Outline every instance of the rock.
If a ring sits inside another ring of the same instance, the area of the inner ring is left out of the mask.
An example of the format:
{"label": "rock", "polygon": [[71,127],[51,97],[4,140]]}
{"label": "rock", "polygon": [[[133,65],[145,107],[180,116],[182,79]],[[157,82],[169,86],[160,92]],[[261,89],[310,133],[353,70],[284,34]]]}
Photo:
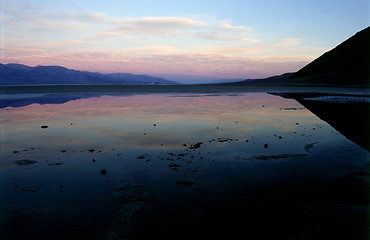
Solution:
{"label": "rock", "polygon": [[268,148],[268,144],[264,144],[264,148],[267,149]]}
{"label": "rock", "polygon": [[41,126],[42,129],[45,129],[49,127],[46,125]]}
{"label": "rock", "polygon": [[190,145],[189,149],[195,149],[200,148],[203,143],[204,142],[198,142],[192,145]]}
{"label": "rock", "polygon": [[21,166],[22,165],[29,165],[37,163],[37,161],[35,160],[30,160],[26,159],[24,160],[19,160],[15,161],[16,164]]}
{"label": "rock", "polygon": [[89,149],[88,151],[92,153],[93,151],[94,153],[95,149]]}
{"label": "rock", "polygon": [[101,172],[101,175],[106,175],[107,174],[107,170],[106,169],[102,169],[104,170],[101,170],[100,174]]}

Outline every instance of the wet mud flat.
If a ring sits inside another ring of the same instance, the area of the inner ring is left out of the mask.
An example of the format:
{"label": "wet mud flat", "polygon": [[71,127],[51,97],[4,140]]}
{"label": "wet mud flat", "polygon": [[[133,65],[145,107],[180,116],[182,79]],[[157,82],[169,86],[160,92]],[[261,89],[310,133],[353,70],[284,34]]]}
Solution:
{"label": "wet mud flat", "polygon": [[1,239],[187,239],[197,237],[245,238],[304,239],[366,239],[369,235],[368,219],[369,207],[369,152],[348,139],[337,130],[313,114],[302,104],[294,100],[263,93],[181,94],[170,94],[158,95],[110,96],[104,95],[69,101],[61,104],[33,104],[21,107],[8,107],[2,110],[1,165],[1,206]]}

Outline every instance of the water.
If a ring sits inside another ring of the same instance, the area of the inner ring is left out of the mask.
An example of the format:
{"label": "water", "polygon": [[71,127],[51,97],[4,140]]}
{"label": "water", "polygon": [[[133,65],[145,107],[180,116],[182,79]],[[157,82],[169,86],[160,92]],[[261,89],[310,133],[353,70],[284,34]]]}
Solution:
{"label": "water", "polygon": [[[140,238],[144,231],[166,238],[179,233],[179,228],[192,222],[207,228],[213,218],[225,225],[220,219],[236,210],[232,207],[251,200],[261,192],[274,186],[295,186],[294,188],[307,188],[331,182],[356,171],[367,164],[368,153],[346,138],[294,100],[263,93],[239,93],[179,94],[173,93],[125,95],[86,95],[79,97],[74,96],[57,104],[41,104],[35,103],[19,107],[8,107],[1,110],[0,156],[1,200],[1,225],[3,235],[9,239],[26,236],[30,239],[103,239]],[[221,208],[220,214],[216,216],[209,213]],[[186,231],[202,232],[198,227]],[[287,191],[290,198],[296,193]],[[264,197],[262,202],[270,202]]]}

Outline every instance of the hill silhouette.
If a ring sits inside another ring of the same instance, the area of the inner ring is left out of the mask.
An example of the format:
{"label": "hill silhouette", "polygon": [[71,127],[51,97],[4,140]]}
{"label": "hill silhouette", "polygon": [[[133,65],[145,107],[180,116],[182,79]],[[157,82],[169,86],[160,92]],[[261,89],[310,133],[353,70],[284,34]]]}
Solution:
{"label": "hill silhouette", "polygon": [[362,85],[370,83],[370,27],[369,27],[357,33],[330,51],[327,52],[304,67],[287,79],[287,82],[296,82],[317,84],[344,85],[348,84],[351,85]]}
{"label": "hill silhouette", "polygon": [[333,49],[325,53],[295,73],[289,73],[277,76],[261,79],[250,79],[235,83],[233,84],[240,85],[248,84],[255,85],[298,85],[321,86],[368,86],[370,83],[370,27],[369,27],[357,33]]}

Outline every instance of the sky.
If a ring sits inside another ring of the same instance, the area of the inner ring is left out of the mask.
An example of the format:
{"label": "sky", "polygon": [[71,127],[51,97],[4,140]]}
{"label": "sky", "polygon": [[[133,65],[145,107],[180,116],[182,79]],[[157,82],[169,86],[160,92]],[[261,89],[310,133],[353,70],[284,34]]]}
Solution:
{"label": "sky", "polygon": [[0,63],[19,63],[31,66],[44,65],[57,65],[78,70],[106,73],[123,72],[156,76],[187,83],[202,83],[220,79],[243,79],[260,78],[297,71],[308,63],[370,25],[370,1],[366,0],[215,0],[74,0],[32,0],[0,0]]}

